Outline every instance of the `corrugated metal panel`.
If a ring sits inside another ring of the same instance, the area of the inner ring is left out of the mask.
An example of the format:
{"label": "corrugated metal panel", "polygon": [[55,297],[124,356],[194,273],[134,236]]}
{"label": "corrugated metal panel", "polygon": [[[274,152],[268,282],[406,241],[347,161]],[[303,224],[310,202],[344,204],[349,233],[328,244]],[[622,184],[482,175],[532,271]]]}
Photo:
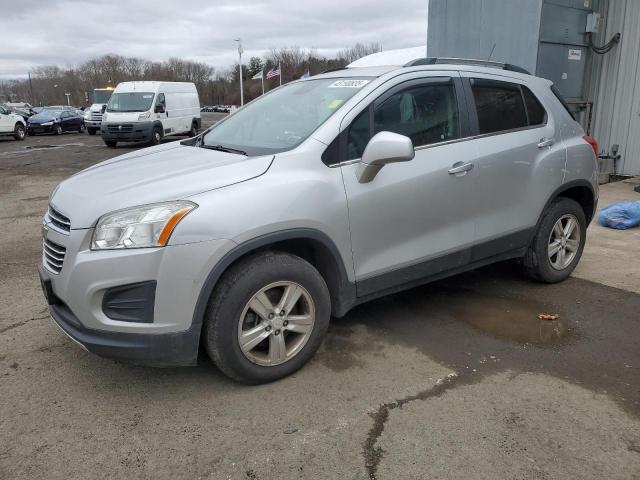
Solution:
{"label": "corrugated metal panel", "polygon": [[605,16],[605,26],[597,36],[596,42],[601,44],[608,40],[617,32],[621,32],[623,41],[609,53],[602,56],[594,56],[592,75],[590,82],[590,98],[594,98],[593,136],[599,141],[602,149],[609,153],[613,144],[619,144],[622,157],[617,167],[617,173],[640,175],[640,0],[610,0],[602,4],[602,12]]}
{"label": "corrugated metal panel", "polygon": [[428,56],[441,57],[455,57],[485,59],[515,64],[535,73],[536,67],[542,0],[431,0],[429,4],[429,18],[427,48]]}

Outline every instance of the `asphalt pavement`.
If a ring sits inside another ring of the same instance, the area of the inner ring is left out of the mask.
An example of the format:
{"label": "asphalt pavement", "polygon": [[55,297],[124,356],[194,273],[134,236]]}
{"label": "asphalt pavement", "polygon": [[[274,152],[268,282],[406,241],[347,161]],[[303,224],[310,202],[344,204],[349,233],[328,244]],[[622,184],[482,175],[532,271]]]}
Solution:
{"label": "asphalt pavement", "polygon": [[[136,478],[145,479],[493,479],[640,479],[640,301],[638,276],[621,274],[622,281],[598,278],[605,265],[601,243],[586,249],[580,276],[551,287],[526,280],[515,261],[491,266],[361,305],[342,319],[333,319],[325,342],[312,362],[293,376],[268,385],[253,387],[236,384],[220,374],[204,355],[194,368],[156,369],[122,364],[87,353],[61,334],[47,314],[36,271],[41,253],[40,224],[50,192],[59,181],[86,167],[134,148],[125,146],[112,150],[103,145],[98,135],[31,136],[22,142],[0,139],[0,479]],[[637,269],[638,259],[631,255],[616,268]],[[539,321],[538,313],[559,314],[556,321]],[[219,117],[205,114],[206,125]]]}

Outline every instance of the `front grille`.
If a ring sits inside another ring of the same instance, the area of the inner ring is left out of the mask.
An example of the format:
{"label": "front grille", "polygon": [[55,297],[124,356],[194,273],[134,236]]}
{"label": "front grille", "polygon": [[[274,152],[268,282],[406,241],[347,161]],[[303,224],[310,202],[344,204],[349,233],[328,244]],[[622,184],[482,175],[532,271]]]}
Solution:
{"label": "front grille", "polygon": [[90,120],[93,121],[101,121],[102,119],[102,114],[100,113],[91,113]]}
{"label": "front grille", "polygon": [[109,124],[108,127],[108,131],[111,133],[129,133],[133,131],[133,124]]}
{"label": "front grille", "polygon": [[52,224],[58,228],[66,232],[69,232],[71,223],[69,218],[62,214],[56,210],[49,204],[48,215]]}
{"label": "front grille", "polygon": [[66,248],[45,238],[43,241],[43,261],[46,267],[55,273],[60,273],[62,268],[66,252]]}

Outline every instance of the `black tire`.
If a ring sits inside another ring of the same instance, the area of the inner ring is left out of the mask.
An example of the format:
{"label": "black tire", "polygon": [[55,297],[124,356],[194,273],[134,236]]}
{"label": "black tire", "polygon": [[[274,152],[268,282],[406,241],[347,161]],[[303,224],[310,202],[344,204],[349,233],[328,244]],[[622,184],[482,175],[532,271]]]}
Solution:
{"label": "black tire", "polygon": [[54,131],[55,135],[62,135],[63,131],[62,126],[59,124],[58,124],[54,126]]}
{"label": "black tire", "polygon": [[[533,279],[545,283],[555,283],[565,280],[572,272],[580,260],[585,244],[587,223],[584,211],[579,203],[569,198],[559,197],[550,205],[543,215],[531,244],[523,259],[525,273]],[[566,267],[559,269],[553,267],[549,254],[549,244],[553,228],[557,221],[566,215],[571,215],[577,220],[580,237],[577,250],[574,257]]]}
{"label": "black tire", "polygon": [[193,122],[190,130],[188,135],[190,136],[188,137],[193,137],[197,136],[198,132],[198,127],[196,122]]}
{"label": "black tire", "polygon": [[14,138],[19,141],[24,140],[25,136],[25,127],[20,123],[16,123],[15,127],[14,128]]}
{"label": "black tire", "polygon": [[151,138],[149,143],[152,147],[161,143],[162,135],[162,130],[158,127],[154,127],[153,129]]}
{"label": "black tire", "polygon": [[[323,278],[313,266],[299,257],[287,253],[275,252],[264,252],[242,260],[232,267],[222,276],[209,301],[203,329],[203,340],[210,358],[224,374],[237,381],[249,384],[267,383],[289,375],[302,367],[318,349],[328,328],[331,310],[329,291]],[[273,366],[263,366],[249,360],[242,351],[238,339],[239,322],[245,307],[254,295],[261,289],[268,285],[281,281],[294,282],[304,287],[313,301],[315,309],[315,323],[306,343],[289,361]]]}
{"label": "black tire", "polygon": [[116,141],[104,140],[105,145],[110,148],[115,148],[117,146],[117,142]]}
{"label": "black tire", "polygon": [[96,133],[96,129],[94,128],[87,128],[87,131],[89,135],[95,135]]}
{"label": "black tire", "polygon": [[83,123],[79,126],[78,130],[78,133],[84,133],[85,127],[84,123]]}

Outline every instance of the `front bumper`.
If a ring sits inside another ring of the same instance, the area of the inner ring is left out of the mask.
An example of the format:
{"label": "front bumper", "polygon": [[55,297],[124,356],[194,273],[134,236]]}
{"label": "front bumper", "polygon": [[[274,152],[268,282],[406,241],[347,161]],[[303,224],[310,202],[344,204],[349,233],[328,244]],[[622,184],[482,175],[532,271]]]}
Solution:
{"label": "front bumper", "polygon": [[[222,257],[235,244],[227,240],[216,240],[157,248],[122,250],[90,251],[89,245],[93,229],[72,230],[68,233],[59,232],[52,224],[45,224],[45,239],[66,249],[61,269],[56,274],[45,261],[39,267],[39,273],[51,317],[67,335],[90,351],[101,356],[143,364],[161,366],[191,365],[196,363],[202,320],[194,316],[199,295],[209,273]],[[135,321],[109,314],[109,294],[119,287],[140,283],[155,283],[152,313],[149,319]]]}
{"label": "front bumper", "polygon": [[98,121],[85,119],[84,122],[86,128],[93,128],[100,129],[101,125],[101,121]]}
{"label": "front bumper", "polygon": [[28,131],[36,134],[39,133],[50,133],[54,131],[54,128],[55,124],[53,125],[49,125],[45,126],[37,124],[29,124],[27,128],[28,128]]}
{"label": "front bumper", "polygon": [[201,325],[193,324],[187,331],[156,335],[94,330],[84,327],[80,320],[73,314],[69,307],[51,293],[52,289],[48,272],[39,265],[40,280],[48,302],[49,313],[59,328],[74,341],[92,353],[107,358],[139,364],[155,366],[182,366],[193,365],[197,363],[198,347]]}
{"label": "front bumper", "polygon": [[106,141],[127,142],[145,142],[151,140],[153,129],[153,123],[149,121],[141,122],[101,123],[100,128],[102,138]]}

